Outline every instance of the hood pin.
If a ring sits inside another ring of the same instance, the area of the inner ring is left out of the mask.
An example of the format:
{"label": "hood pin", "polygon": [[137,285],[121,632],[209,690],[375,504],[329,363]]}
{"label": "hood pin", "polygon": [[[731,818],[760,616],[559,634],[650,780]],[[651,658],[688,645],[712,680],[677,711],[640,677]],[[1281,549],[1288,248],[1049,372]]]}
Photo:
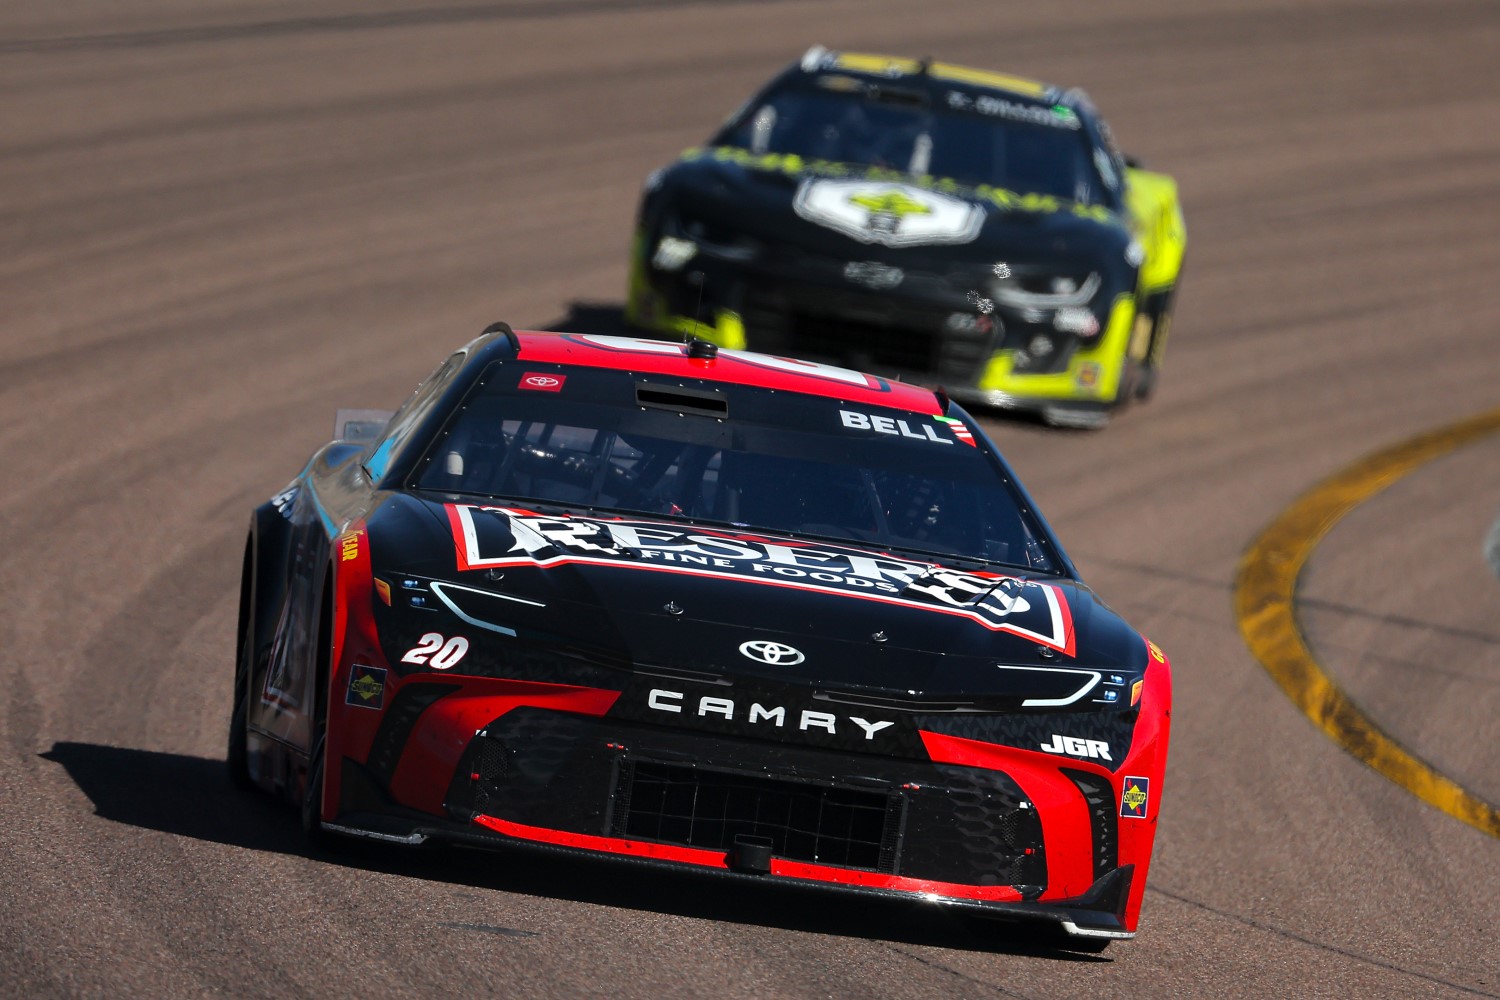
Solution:
{"label": "hood pin", "polygon": [[887,636],[884,630],[875,632],[870,636],[871,640],[877,643],[883,643],[887,641]]}
{"label": "hood pin", "polygon": [[684,609],[674,601],[670,601],[662,608],[665,612],[671,615],[681,615]]}

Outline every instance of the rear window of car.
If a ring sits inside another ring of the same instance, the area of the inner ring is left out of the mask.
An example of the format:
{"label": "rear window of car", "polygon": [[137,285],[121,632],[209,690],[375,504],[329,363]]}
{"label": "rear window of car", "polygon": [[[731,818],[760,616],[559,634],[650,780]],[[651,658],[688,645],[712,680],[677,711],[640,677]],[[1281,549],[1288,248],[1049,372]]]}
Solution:
{"label": "rear window of car", "polygon": [[498,363],[487,372],[430,446],[412,476],[411,487],[432,492],[556,505],[579,511],[625,513],[861,543],[949,557],[956,555],[1046,572],[1055,571],[1038,527],[1021,506],[1001,467],[962,423],[938,417],[764,389],[640,375],[614,370]]}

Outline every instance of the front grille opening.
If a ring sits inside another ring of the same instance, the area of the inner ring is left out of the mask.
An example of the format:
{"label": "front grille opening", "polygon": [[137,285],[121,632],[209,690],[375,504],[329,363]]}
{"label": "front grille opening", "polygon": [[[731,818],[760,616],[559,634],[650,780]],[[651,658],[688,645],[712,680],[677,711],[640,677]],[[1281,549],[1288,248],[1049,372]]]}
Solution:
{"label": "front grille opening", "polygon": [[884,872],[894,872],[900,799],[886,793],[832,787],[676,765],[637,761],[622,776],[623,835],[628,838],[657,841],[712,850],[729,850],[736,835],[746,834],[771,839],[773,855],[783,859]]}

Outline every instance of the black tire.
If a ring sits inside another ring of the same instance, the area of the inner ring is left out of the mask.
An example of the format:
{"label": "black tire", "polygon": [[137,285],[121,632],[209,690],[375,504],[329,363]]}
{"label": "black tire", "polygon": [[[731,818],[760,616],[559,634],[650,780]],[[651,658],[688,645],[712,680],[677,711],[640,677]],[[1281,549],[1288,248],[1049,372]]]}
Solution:
{"label": "black tire", "polygon": [[333,627],[333,573],[331,569],[323,582],[323,591],[318,620],[318,652],[315,668],[315,701],[313,715],[313,743],[301,805],[301,825],[306,845],[313,851],[326,850],[330,845],[331,836],[322,826],[321,808],[325,781],[328,708],[326,698],[326,692],[331,662]]}
{"label": "black tire", "polygon": [[237,636],[238,640],[234,676],[234,690],[226,744],[226,767],[230,781],[238,789],[251,789],[254,783],[249,772],[247,738],[248,716],[247,690],[250,674],[250,662],[253,655],[253,607],[251,589],[253,582],[250,545],[247,543],[242,579]]}
{"label": "black tire", "polygon": [[243,683],[237,680],[227,739],[226,766],[230,781],[237,788],[248,791],[255,785],[249,773],[247,745],[247,720],[246,701]]}
{"label": "black tire", "polygon": [[1141,364],[1141,373],[1135,388],[1136,398],[1143,401],[1151,397],[1156,387],[1165,349],[1167,335],[1170,324],[1174,300],[1175,288],[1153,298],[1151,305],[1152,317],[1152,330],[1145,359]]}
{"label": "black tire", "polygon": [[314,851],[322,850],[328,846],[328,834],[321,826],[321,802],[323,794],[325,767],[325,737],[319,733],[309,767],[300,810],[302,832],[307,846]]}
{"label": "black tire", "polygon": [[1147,363],[1142,366],[1134,387],[1134,393],[1137,400],[1144,401],[1149,399],[1153,393],[1157,378],[1158,370],[1153,364]]}

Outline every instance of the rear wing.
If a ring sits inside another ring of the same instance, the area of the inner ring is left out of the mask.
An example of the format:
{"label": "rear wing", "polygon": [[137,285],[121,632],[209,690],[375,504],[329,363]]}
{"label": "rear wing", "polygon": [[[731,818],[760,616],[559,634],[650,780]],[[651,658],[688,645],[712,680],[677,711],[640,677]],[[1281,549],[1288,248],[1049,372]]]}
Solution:
{"label": "rear wing", "polygon": [[378,439],[393,415],[394,411],[375,409],[337,409],[335,417],[334,440],[352,443],[367,443]]}

